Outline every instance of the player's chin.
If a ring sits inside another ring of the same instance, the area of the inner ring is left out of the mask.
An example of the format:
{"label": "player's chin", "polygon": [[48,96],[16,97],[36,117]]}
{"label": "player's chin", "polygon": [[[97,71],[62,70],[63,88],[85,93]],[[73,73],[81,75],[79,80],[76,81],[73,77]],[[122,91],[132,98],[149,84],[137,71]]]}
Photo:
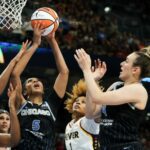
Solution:
{"label": "player's chin", "polygon": [[120,80],[125,81],[126,77],[123,73],[120,73],[119,78]]}
{"label": "player's chin", "polygon": [[37,90],[33,90],[34,95],[35,94],[39,94],[43,95],[43,90],[37,89],[39,90],[35,89]]}
{"label": "player's chin", "polygon": [[8,133],[9,128],[8,130],[8,128],[3,128],[1,131],[1,133]]}
{"label": "player's chin", "polygon": [[77,109],[73,109],[73,112],[78,113],[80,113],[80,110],[76,108]]}
{"label": "player's chin", "polygon": [[122,71],[121,73],[120,71],[119,78],[120,79],[124,78],[123,77]]}

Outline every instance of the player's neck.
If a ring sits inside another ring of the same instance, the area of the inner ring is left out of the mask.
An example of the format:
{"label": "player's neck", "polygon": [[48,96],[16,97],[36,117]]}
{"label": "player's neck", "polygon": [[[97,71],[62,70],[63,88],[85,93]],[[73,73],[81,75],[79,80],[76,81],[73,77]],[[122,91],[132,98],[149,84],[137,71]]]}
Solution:
{"label": "player's neck", "polygon": [[138,78],[131,78],[129,79],[125,81],[124,80],[124,85],[126,85],[138,83],[140,82]]}
{"label": "player's neck", "polygon": [[83,118],[83,114],[81,114],[76,112],[74,114],[74,118],[75,122],[78,121],[82,116]]}
{"label": "player's neck", "polygon": [[124,85],[134,84],[141,83],[138,81],[127,81],[129,82],[125,82]]}
{"label": "player's neck", "polygon": [[37,104],[39,105],[43,103],[43,97],[41,96],[30,96],[29,99],[32,103]]}

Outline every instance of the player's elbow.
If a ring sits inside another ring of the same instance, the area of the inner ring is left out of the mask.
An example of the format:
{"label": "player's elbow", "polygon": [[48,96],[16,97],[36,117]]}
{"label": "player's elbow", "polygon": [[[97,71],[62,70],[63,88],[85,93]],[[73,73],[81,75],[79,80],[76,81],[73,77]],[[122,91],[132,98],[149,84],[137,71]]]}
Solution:
{"label": "player's elbow", "polygon": [[61,74],[68,75],[69,75],[69,70],[70,69],[66,68],[62,70],[61,73]]}
{"label": "player's elbow", "polygon": [[100,98],[96,96],[92,96],[92,102],[96,104],[101,104],[101,99]]}
{"label": "player's elbow", "polygon": [[10,146],[13,147],[17,146],[20,141],[20,137],[18,137],[12,138],[11,136],[11,141]]}
{"label": "player's elbow", "polygon": [[94,93],[90,93],[90,96],[93,103],[97,104],[101,104],[103,100],[102,97],[102,93],[96,92],[92,92]]}

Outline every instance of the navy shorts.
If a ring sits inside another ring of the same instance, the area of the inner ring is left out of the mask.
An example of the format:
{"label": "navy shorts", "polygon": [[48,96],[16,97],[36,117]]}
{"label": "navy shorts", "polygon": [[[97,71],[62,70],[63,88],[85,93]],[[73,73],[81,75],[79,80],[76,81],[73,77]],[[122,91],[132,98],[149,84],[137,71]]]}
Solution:
{"label": "navy shorts", "polygon": [[101,144],[100,150],[143,150],[142,144],[138,142],[129,142],[131,143],[120,144],[116,144],[112,146],[102,146]]}

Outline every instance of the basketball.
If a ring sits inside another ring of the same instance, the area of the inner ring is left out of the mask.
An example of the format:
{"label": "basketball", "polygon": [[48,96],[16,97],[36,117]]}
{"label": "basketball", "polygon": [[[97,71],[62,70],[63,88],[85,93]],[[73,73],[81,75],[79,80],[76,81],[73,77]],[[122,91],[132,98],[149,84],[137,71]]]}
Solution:
{"label": "basketball", "polygon": [[31,19],[31,25],[33,29],[35,27],[33,26],[37,23],[40,23],[42,25],[43,29],[42,36],[44,36],[48,35],[48,34],[56,31],[59,25],[59,18],[56,12],[51,8],[45,7],[43,7],[38,9],[32,14]]}

